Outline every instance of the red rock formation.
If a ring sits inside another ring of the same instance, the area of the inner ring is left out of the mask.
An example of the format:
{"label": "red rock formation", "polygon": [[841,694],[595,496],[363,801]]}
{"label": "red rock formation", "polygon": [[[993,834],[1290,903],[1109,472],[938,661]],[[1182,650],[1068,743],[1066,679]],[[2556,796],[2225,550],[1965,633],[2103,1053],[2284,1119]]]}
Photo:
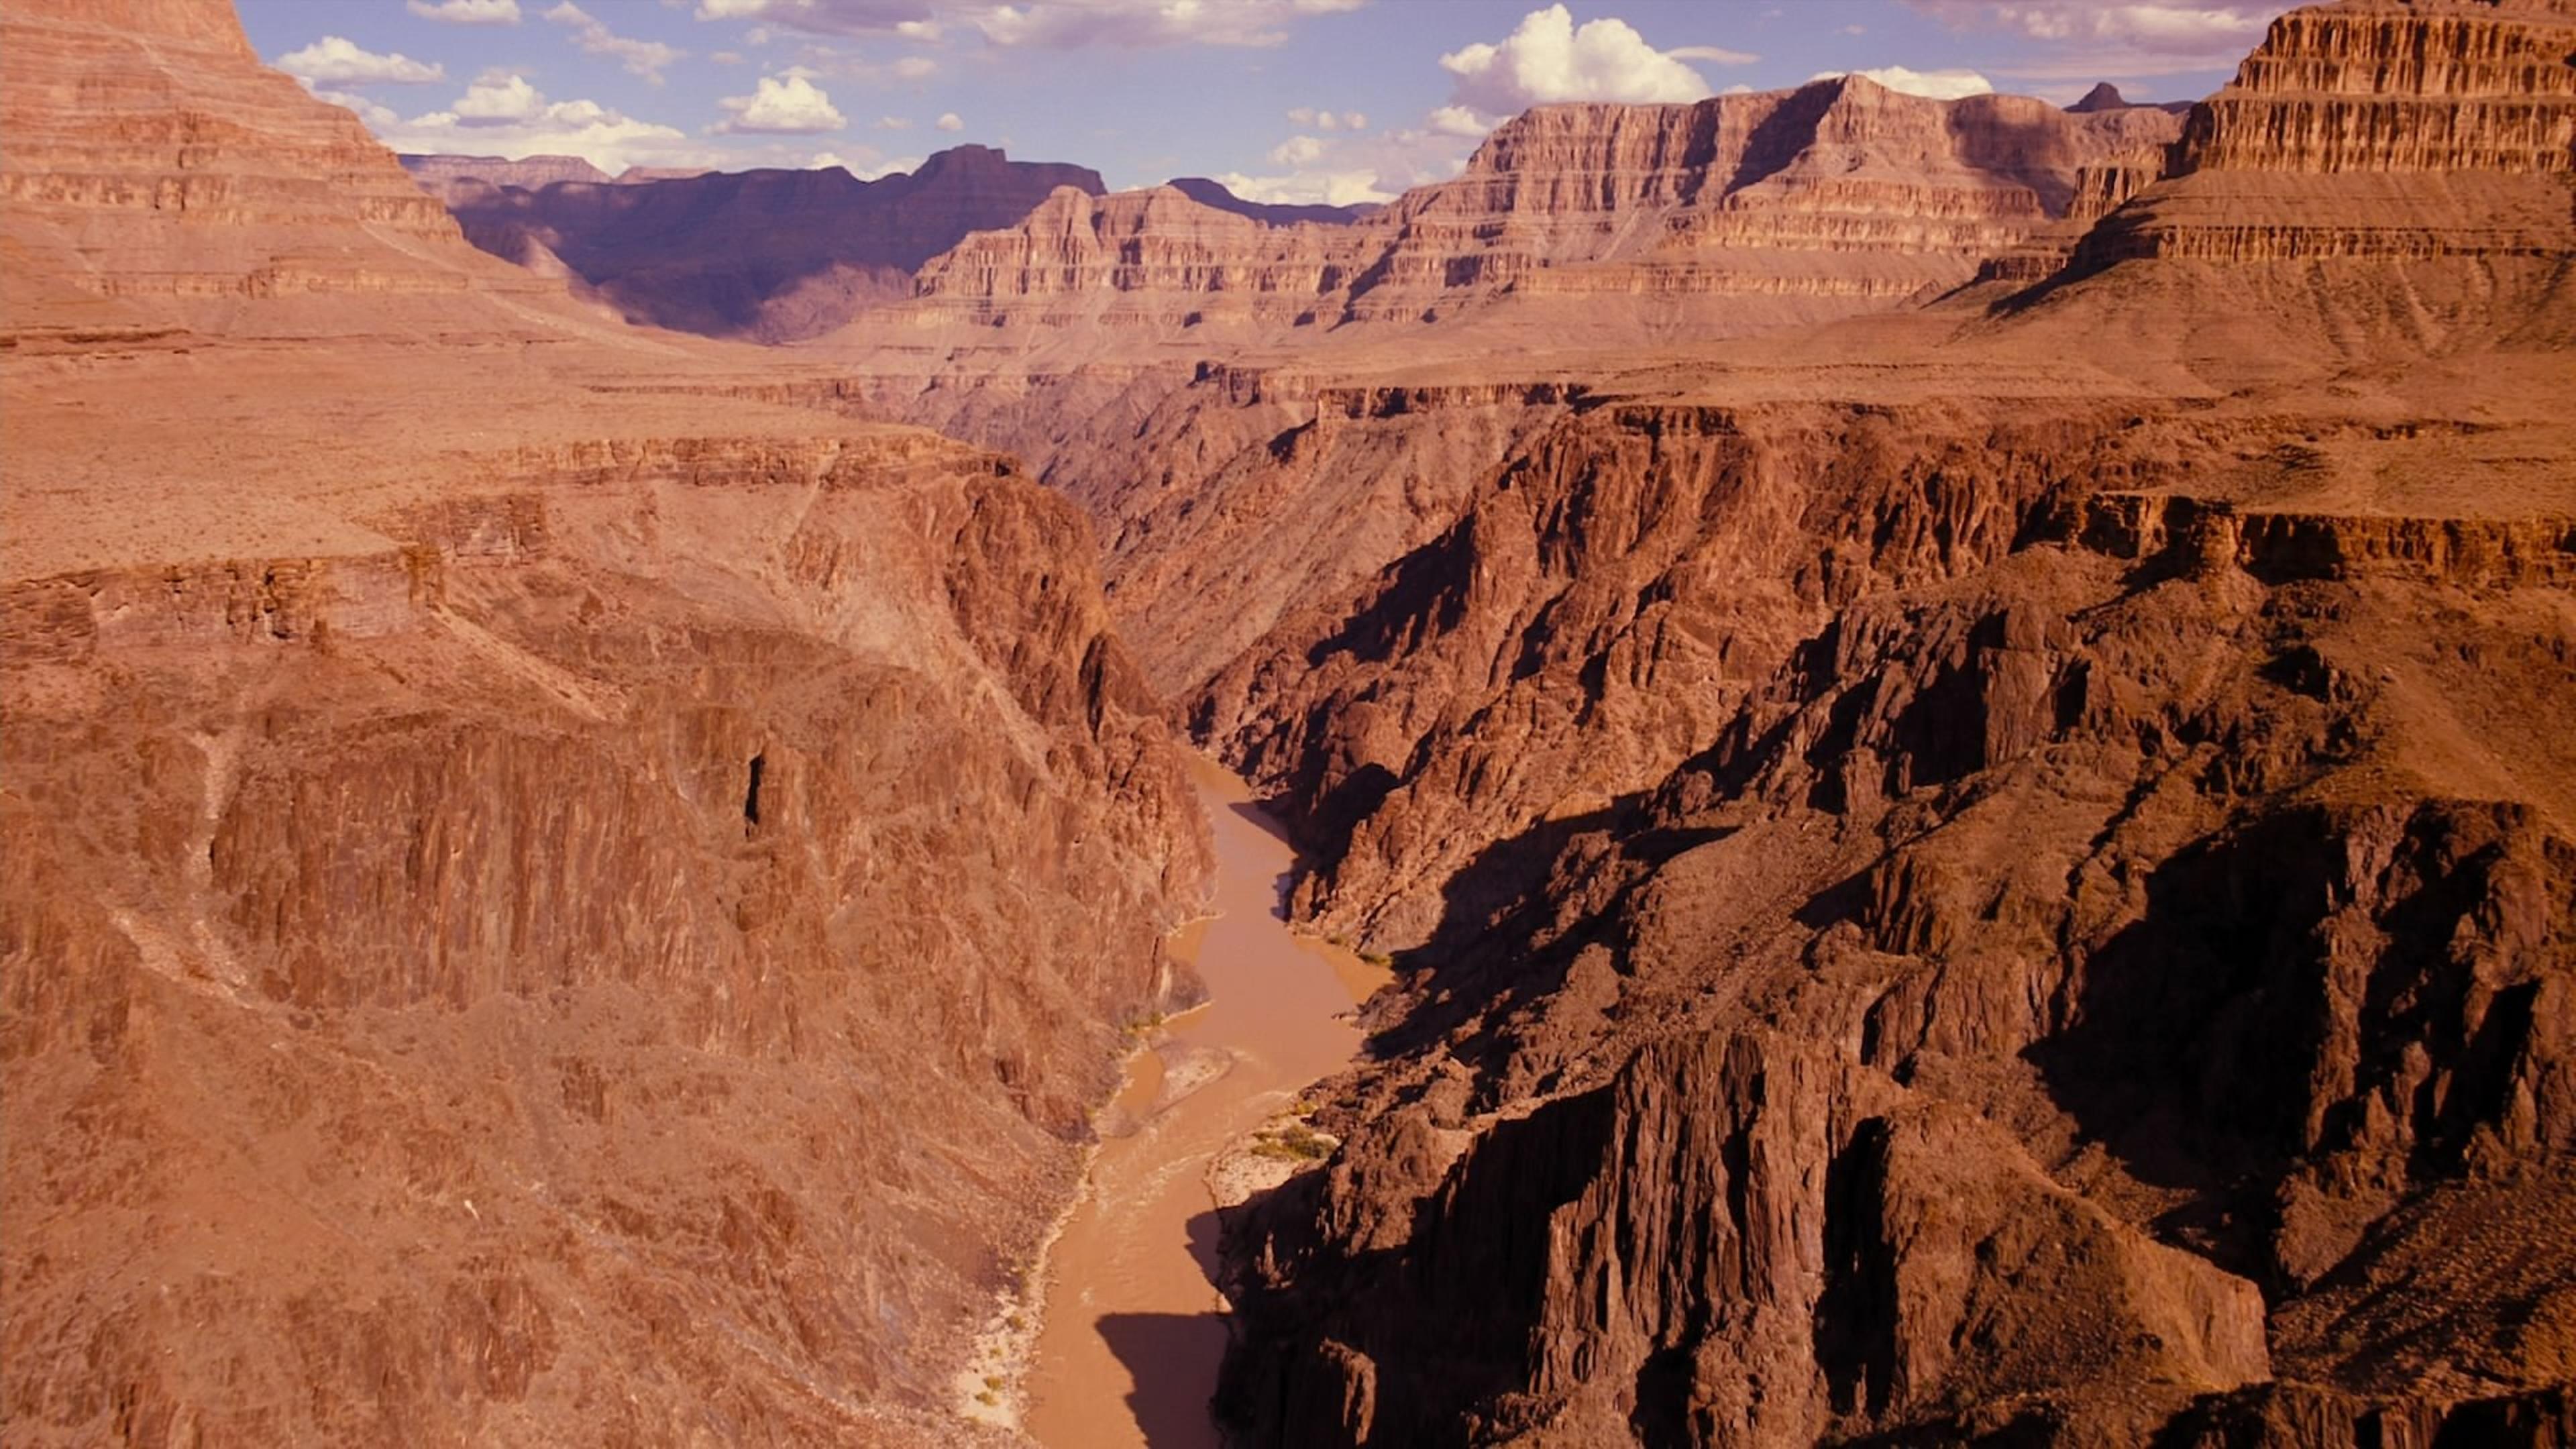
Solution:
{"label": "red rock formation", "polygon": [[[1247,232],[1166,188],[1081,207],[1053,203],[1013,233],[972,238],[921,273],[922,316],[1062,326],[1075,317],[1168,330],[1241,315],[1264,322],[1425,320],[1498,297],[1690,296],[1727,299],[1734,328],[1883,306],[1969,279],[1980,260],[2066,210],[2078,167],[2172,139],[2179,123],[2152,107],[2073,115],[2028,98],[1980,97],[1950,103],[1897,94],[1849,76],[1788,91],[1721,97],[1686,106],[1542,106],[1496,130],[1457,181],[1412,190],[1377,216],[1351,227]],[[1035,312],[1024,298],[1064,298]]]}
{"label": "red rock formation", "polygon": [[2558,0],[2510,0],[2504,4],[2408,5],[2365,3],[2304,9],[2279,19],[2230,85],[2195,108],[2166,179],[2107,217],[2081,245],[2076,266],[2090,270],[2135,257],[2261,262],[2365,258],[2568,256],[2565,178],[2576,164],[2576,12]]}
{"label": "red rock formation", "polygon": [[1188,998],[1160,937],[1205,894],[1208,847],[1167,726],[1108,622],[1086,520],[999,455],[917,432],[706,394],[705,350],[598,327],[477,251],[348,116],[258,68],[222,6],[161,0],[82,8],[13,2],[3,16],[13,358],[0,381],[0,686],[10,702],[0,820],[0,1065],[7,1103],[0,1396],[11,1442],[991,1442],[952,1414],[953,1382],[999,1291],[1026,1273],[1132,1021]]}
{"label": "red rock formation", "polygon": [[345,110],[316,105],[292,80],[259,67],[229,7],[218,0],[29,0],[0,15],[0,200],[5,198],[9,329],[20,336],[181,324],[204,317],[241,327],[240,304],[348,293],[449,295],[419,312],[455,317],[454,293],[552,290],[455,247],[456,225]]}

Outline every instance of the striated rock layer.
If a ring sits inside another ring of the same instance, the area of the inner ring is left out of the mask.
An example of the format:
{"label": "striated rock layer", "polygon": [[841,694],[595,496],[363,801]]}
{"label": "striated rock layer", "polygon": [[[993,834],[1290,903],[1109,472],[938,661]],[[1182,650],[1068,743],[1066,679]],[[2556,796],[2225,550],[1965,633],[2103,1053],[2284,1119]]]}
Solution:
{"label": "striated rock layer", "polygon": [[408,318],[458,331],[509,313],[520,328],[538,320],[486,302],[459,307],[460,293],[487,299],[550,295],[555,289],[458,246],[458,226],[343,109],[317,104],[290,79],[260,67],[228,5],[180,0],[15,0],[0,16],[0,185],[7,335],[15,340],[196,326],[243,331],[264,315],[293,328],[329,311],[329,299],[366,295],[383,319],[388,300],[410,297]]}
{"label": "striated rock layer", "polygon": [[[2559,724],[2576,692],[2576,437],[2561,408],[2571,344],[2564,186],[2485,141],[2373,170],[2338,139],[2316,158],[2131,137],[2088,154],[2039,212],[2111,238],[2198,175],[2234,175],[2211,217],[2296,216],[2311,176],[2397,178],[2388,194],[2556,197],[2531,251],[2114,256],[2032,288],[1980,287],[1931,309],[1695,349],[1486,353],[1472,313],[1441,344],[1251,349],[1187,373],[944,379],[920,398],[969,430],[1039,432],[1039,399],[1083,400],[1043,464],[1104,523],[1112,598],[1191,725],[1271,794],[1311,856],[1291,909],[1312,927],[1397,956],[1402,984],[1372,1006],[1373,1055],[1326,1092],[1331,1161],[1226,1223],[1229,1295],[1243,1316],[1224,1403],[1248,1443],[2567,1443],[2576,982],[2576,763]],[[2354,116],[2441,73],[2408,138],[2555,106],[2562,10],[2514,6],[2304,11],[2277,26],[2249,85],[2367,41],[2333,92]],[[1024,234],[962,246],[1029,316],[1153,315],[1193,275],[1256,322],[1291,293],[1282,236],[1161,217],[1158,198],[1067,205],[1060,249]],[[1495,286],[1584,275],[1589,219],[1532,165],[1453,204],[1491,219]],[[1575,151],[1613,208],[1675,207],[1687,171]],[[2520,58],[2496,72],[2408,66],[2463,45]],[[1935,234],[1879,190],[1864,210],[1908,236]],[[1830,197],[1831,149],[1798,175]]]}
{"label": "striated rock layer", "polygon": [[1281,325],[1433,320],[1498,298],[1701,299],[1710,307],[1692,318],[1741,328],[1885,306],[1970,279],[1980,260],[2065,212],[2082,166],[2171,141],[2180,122],[2153,107],[2068,113],[2029,98],[1986,96],[1945,103],[1891,92],[1862,77],[1841,77],[1796,89],[1662,106],[1541,106],[1499,127],[1456,181],[1415,189],[1377,215],[1352,225],[1248,228],[1168,187],[1086,203],[1060,196],[1013,231],[971,237],[921,273],[913,321],[1061,327],[1069,322],[1166,331],[1235,318]]}
{"label": "striated rock layer", "polygon": [[1193,998],[1162,940],[1206,895],[1209,846],[1169,728],[1110,624],[1083,515],[1000,455],[917,431],[703,394],[729,354],[708,343],[628,338],[478,253],[344,113],[257,69],[224,6],[160,0],[87,7],[12,2],[5,18],[13,345],[0,378],[0,688],[9,704],[0,792],[0,1195],[0,1405],[10,1443],[982,1443],[1013,1436],[960,1417],[991,1366],[973,1342],[1024,1284],[1133,1023]]}

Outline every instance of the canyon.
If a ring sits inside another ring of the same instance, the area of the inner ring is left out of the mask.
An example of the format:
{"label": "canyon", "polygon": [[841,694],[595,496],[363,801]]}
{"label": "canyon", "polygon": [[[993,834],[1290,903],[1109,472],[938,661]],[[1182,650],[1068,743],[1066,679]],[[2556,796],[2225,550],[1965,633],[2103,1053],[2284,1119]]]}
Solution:
{"label": "canyon", "polygon": [[[1370,212],[1270,212],[1186,181],[1134,192],[968,147],[877,183],[827,171],[616,179],[551,163],[395,158],[256,59],[212,0],[6,0],[6,780],[0,935],[7,996],[8,1441],[1512,1444],[2576,1444],[2576,417],[2576,3],[2346,0],[2284,14],[2221,90],[2191,107],[1898,95],[1859,75],[1681,105],[1544,105],[1500,125],[1459,175]],[[750,213],[805,218],[743,252]]]}

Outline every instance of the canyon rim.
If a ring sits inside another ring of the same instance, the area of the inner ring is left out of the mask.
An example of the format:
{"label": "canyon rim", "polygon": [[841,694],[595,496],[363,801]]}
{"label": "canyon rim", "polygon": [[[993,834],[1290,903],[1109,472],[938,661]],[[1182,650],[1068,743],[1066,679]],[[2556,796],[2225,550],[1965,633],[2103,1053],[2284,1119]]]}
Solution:
{"label": "canyon rim", "polygon": [[[1887,4],[1851,27],[1989,46],[2127,36],[2126,70],[1958,84],[1897,66],[1717,89],[1753,53],[1643,38],[1706,11],[1358,4],[788,3],[543,10],[495,0],[381,6],[421,58],[228,0],[0,0],[0,1443],[1780,1446],[2570,1446],[2576,1429],[2576,0],[2373,0],[2235,7]],[[1442,20],[1450,102],[1418,126],[1302,104],[1275,167],[1458,152],[1413,185],[1139,172],[1110,127],[1007,140],[929,103],[1064,56],[1301,57],[1305,26],[1395,41]],[[587,64],[646,95],[723,83],[694,134],[555,94]],[[2188,69],[2177,27],[2231,37],[2195,95],[2125,99]],[[862,165],[855,95],[881,135],[957,136],[917,161]],[[465,94],[409,121],[383,96],[440,83]]]}

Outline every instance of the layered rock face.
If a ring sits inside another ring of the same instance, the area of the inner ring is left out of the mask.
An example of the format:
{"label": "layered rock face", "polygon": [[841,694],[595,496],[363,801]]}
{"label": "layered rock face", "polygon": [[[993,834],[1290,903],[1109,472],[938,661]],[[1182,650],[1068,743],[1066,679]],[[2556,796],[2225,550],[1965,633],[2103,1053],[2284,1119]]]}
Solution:
{"label": "layered rock face", "polygon": [[2024,547],[1962,579],[1857,600],[1799,649],[1702,755],[1572,836],[1537,889],[1485,914],[1482,944],[1437,957],[1344,1099],[1351,1138],[1331,1167],[1238,1228],[1253,1347],[1235,1359],[1231,1403],[1260,1443],[1806,1443],[1814,1440],[2211,1443],[2562,1442],[2576,1277],[2560,1228],[2575,1197],[2575,844],[2562,825],[2575,761],[2551,724],[2569,691],[2571,520],[2298,519],[2101,494],[2043,509]]}
{"label": "layered rock face", "polygon": [[930,324],[959,320],[994,326],[1171,330],[1213,319],[1287,325],[1316,320],[1323,298],[1347,286],[1366,242],[1350,228],[1307,225],[1281,228],[1192,200],[1177,188],[1168,186],[1098,197],[1062,187],[1014,228],[973,235],[923,268],[917,280],[919,321]]}
{"label": "layered rock face", "polygon": [[0,14],[0,196],[5,199],[9,329],[24,338],[109,328],[242,323],[242,304],[352,293],[417,294],[543,290],[543,285],[456,247],[457,225],[344,110],[318,105],[287,77],[260,68],[229,6],[218,0],[22,0]]}
{"label": "layered rock face", "polygon": [[2499,4],[2354,4],[2306,9],[2280,18],[2231,84],[2195,109],[2165,180],[2110,216],[2082,243],[2077,264],[2085,271],[2139,257],[2242,263],[2384,258],[2561,258],[2569,255],[2567,181],[2576,161],[2576,12],[2557,0],[2507,0]]}
{"label": "layered rock face", "polygon": [[[0,827],[0,1070],[9,1107],[0,1394],[11,1443],[1007,1443],[954,1414],[972,1339],[1020,1282],[1077,1173],[1089,1108],[1111,1087],[1127,1024],[1191,999],[1162,936],[1205,898],[1209,846],[1168,725],[1108,622],[1087,521],[1003,456],[929,435],[706,393],[702,347],[585,342],[580,316],[475,250],[344,113],[261,71],[219,7],[139,3],[7,11],[12,357],[0,383],[0,666],[9,709]],[[178,300],[175,340],[18,311],[19,287],[40,299]],[[451,276],[431,324],[396,282]],[[305,292],[238,292],[249,258]],[[167,171],[176,189],[160,208],[134,187]]]}
{"label": "layered rock face", "polygon": [[381,554],[135,563],[11,581],[9,872],[0,912],[9,1006],[9,1419],[29,1443],[135,1439],[685,1440],[715,1411],[735,1435],[939,1439],[951,1372],[1006,1270],[1027,1255],[1069,1179],[1089,1103],[1109,1086],[1119,1024],[1185,1000],[1159,946],[1206,878],[1201,826],[1155,706],[1108,629],[1079,515],[985,453],[898,432],[794,445],[679,439],[532,448],[480,461],[481,480],[376,517]]}
{"label": "layered rock face", "polygon": [[695,333],[777,342],[812,336],[841,325],[864,306],[909,295],[913,270],[972,232],[1011,225],[1061,186],[1097,195],[1103,184],[1087,167],[1011,161],[999,150],[969,145],[933,155],[917,172],[860,182],[841,169],[713,173],[676,179],[494,184],[478,172],[428,175],[477,247],[525,265],[558,262],[633,320]]}
{"label": "layered rock face", "polygon": [[[2180,122],[2153,107],[2070,114],[2030,98],[1984,97],[1947,103],[1897,94],[1854,76],[1795,89],[1674,106],[1542,106],[1500,127],[1456,181],[1417,189],[1354,228],[1289,228],[1274,236],[1244,232],[1167,190],[1105,200],[1087,210],[1053,203],[1011,235],[973,238],[920,276],[923,315],[1059,323],[1076,314],[1160,325],[1245,311],[1270,322],[1419,321],[1502,296],[1722,299],[1712,316],[1738,328],[1882,307],[1969,279],[1980,260],[2065,212],[2082,166],[2171,141]],[[1067,298],[1035,315],[1022,299]]]}

